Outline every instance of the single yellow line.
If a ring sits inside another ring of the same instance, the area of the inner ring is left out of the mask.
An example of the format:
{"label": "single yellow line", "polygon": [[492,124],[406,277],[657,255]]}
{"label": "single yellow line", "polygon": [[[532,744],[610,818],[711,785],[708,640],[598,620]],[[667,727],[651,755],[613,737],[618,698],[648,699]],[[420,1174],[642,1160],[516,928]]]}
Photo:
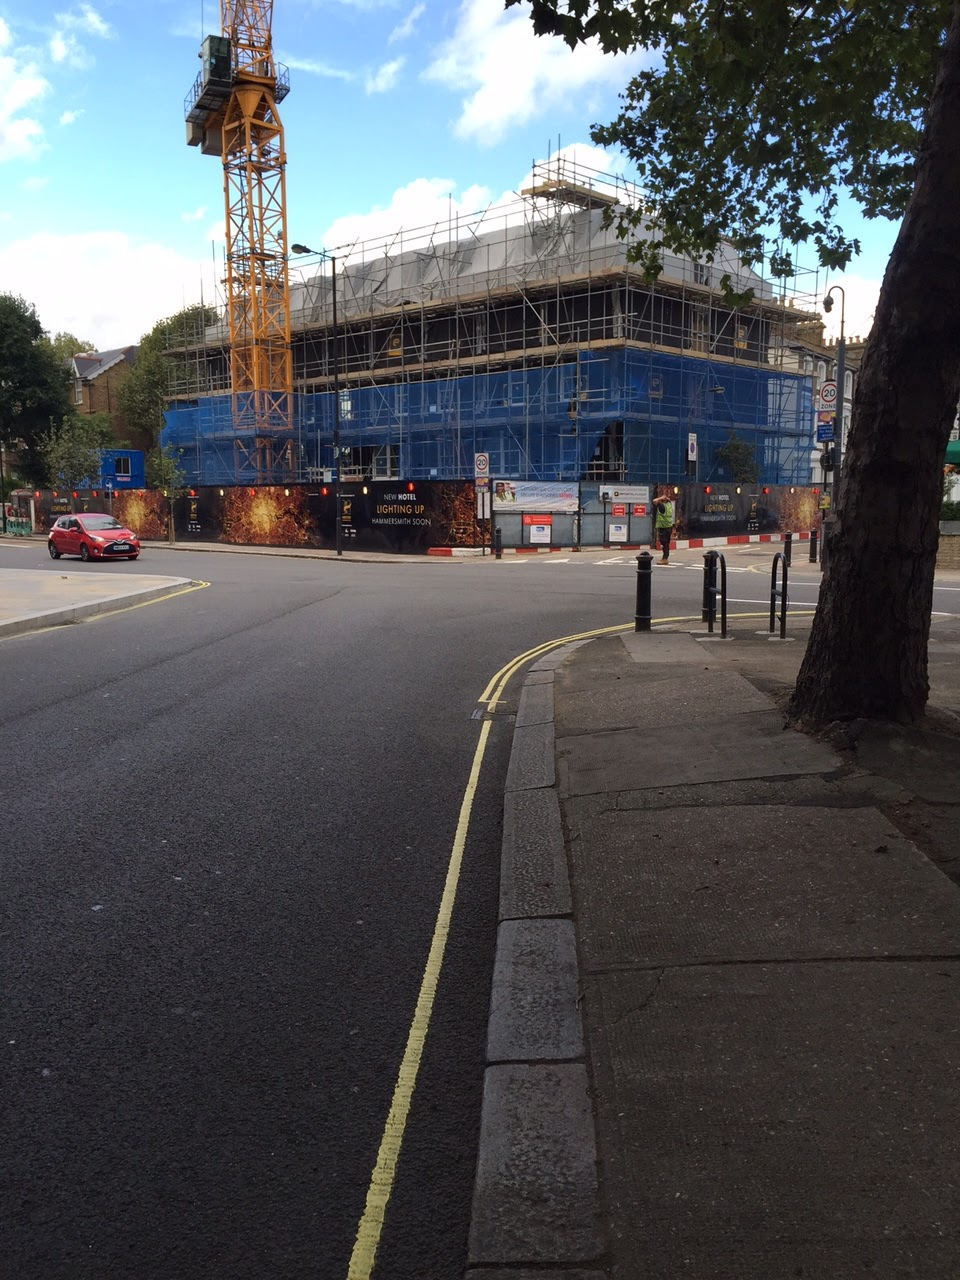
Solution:
{"label": "single yellow line", "polygon": [[451,856],[425,969],[405,1049],[372,1176],[348,1269],[348,1280],[369,1280],[374,1266],[386,1209],[394,1181],[397,1163],[433,1008],[456,896],[471,813],[492,721],[486,720],[482,725],[459,815]]}

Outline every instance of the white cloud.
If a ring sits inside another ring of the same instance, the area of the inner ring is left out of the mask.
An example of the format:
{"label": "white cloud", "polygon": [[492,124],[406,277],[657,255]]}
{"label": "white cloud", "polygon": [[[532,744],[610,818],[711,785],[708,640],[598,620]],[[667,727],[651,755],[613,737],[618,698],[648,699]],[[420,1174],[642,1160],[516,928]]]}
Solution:
{"label": "white cloud", "polygon": [[43,233],[6,243],[0,250],[0,276],[6,290],[23,296],[35,304],[42,324],[50,333],[62,330],[88,335],[101,350],[134,343],[159,320],[199,300],[201,287],[206,301],[216,298],[214,262],[190,260],[167,246],[135,239],[123,232],[106,231],[94,233],[56,235]]}
{"label": "white cloud", "polygon": [[539,114],[560,108],[573,96],[582,97],[589,88],[604,85],[621,88],[642,64],[645,54],[605,55],[595,40],[571,50],[557,37],[536,37],[527,10],[504,11],[502,0],[462,0],[455,29],[423,74],[425,78],[465,95],[454,131],[458,137],[473,139],[487,146],[498,142],[512,126],[522,124]]}
{"label": "white cloud", "polygon": [[[24,113],[24,109],[40,100],[51,87],[32,64],[19,62],[15,55],[0,55],[0,162],[36,155],[43,148],[43,130],[38,120]],[[4,25],[0,38],[0,47],[7,48],[12,44],[9,29]]]}
{"label": "white cloud", "polygon": [[109,24],[88,4],[82,4],[79,9],[57,14],[55,18],[56,27],[49,40],[49,55],[55,64],[67,64],[77,69],[89,69],[95,62],[81,40],[80,36],[91,36],[103,39],[112,38],[114,33]]}
{"label": "white cloud", "polygon": [[281,54],[279,59],[292,70],[298,70],[325,78],[331,78],[351,81],[355,78],[352,72],[334,67],[320,61]]}
{"label": "white cloud", "polygon": [[81,4],[78,10],[57,14],[55,20],[61,29],[78,30],[102,38],[112,38],[114,33],[109,24],[88,4]]}
{"label": "white cloud", "polygon": [[67,126],[76,122],[83,113],[83,111],[65,110],[61,115],[58,123],[62,126]]}
{"label": "white cloud", "polygon": [[[367,212],[347,215],[336,220],[321,238],[321,244],[329,250],[368,241],[373,253],[382,253],[387,246],[397,253],[435,235],[439,237],[456,236],[458,223],[490,208],[497,210],[496,225],[501,228],[505,222],[520,221],[530,212],[519,201],[516,193],[532,184],[532,169],[520,179],[513,190],[496,193],[478,183],[457,194],[454,181],[441,177],[420,177],[397,189],[386,206],[377,206]],[[568,177],[575,179],[574,166],[597,173],[615,173],[620,166],[608,153],[587,144],[574,142],[551,157],[551,164],[562,162]]]}
{"label": "white cloud", "polygon": [[384,64],[373,73],[366,76],[365,90],[368,95],[386,92],[395,87],[400,72],[405,62],[405,57],[400,57]]}
{"label": "white cloud", "polygon": [[25,179],[22,184],[23,189],[29,191],[40,190],[46,187],[50,181],[48,177],[36,176],[32,176]]}
{"label": "white cloud", "polygon": [[94,65],[94,60],[77,38],[72,32],[55,32],[49,42],[49,51],[51,59],[55,64],[67,64],[73,68],[82,70],[88,69]]}
{"label": "white cloud", "polygon": [[[833,340],[839,337],[841,314],[841,296],[845,299],[843,311],[845,337],[850,340],[856,337],[866,338],[872,327],[882,280],[848,273],[830,278],[813,306],[823,314],[826,335]],[[830,313],[823,312],[822,299],[826,296],[827,288],[837,284],[843,288],[844,295],[834,294],[834,307]]]}
{"label": "white cloud", "polygon": [[425,3],[417,3],[407,15],[391,32],[388,38],[390,44],[409,38],[412,34],[417,22],[425,11],[426,7]]}
{"label": "white cloud", "polygon": [[12,34],[9,27],[4,20],[0,17],[0,52],[8,48],[12,43]]}
{"label": "white cloud", "polygon": [[181,220],[185,223],[190,223],[202,220],[206,215],[208,211],[206,206],[202,206],[193,211],[181,213]]}

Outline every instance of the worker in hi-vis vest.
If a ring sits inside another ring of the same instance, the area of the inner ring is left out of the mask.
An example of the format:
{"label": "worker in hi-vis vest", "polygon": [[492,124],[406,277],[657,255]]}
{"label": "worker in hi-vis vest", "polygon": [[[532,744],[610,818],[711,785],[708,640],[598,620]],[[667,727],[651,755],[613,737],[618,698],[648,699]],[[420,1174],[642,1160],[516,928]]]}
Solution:
{"label": "worker in hi-vis vest", "polygon": [[668,565],[671,538],[675,522],[675,511],[673,499],[673,495],[669,493],[662,493],[655,498],[653,505],[656,541],[661,547],[662,557],[658,563],[662,565]]}

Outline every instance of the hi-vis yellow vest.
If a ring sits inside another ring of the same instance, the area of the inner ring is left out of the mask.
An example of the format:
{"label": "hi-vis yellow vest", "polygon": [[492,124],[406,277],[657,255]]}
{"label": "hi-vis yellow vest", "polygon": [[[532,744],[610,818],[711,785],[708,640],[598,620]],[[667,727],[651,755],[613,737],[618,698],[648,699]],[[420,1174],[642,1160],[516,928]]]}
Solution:
{"label": "hi-vis yellow vest", "polygon": [[657,510],[655,525],[657,529],[669,529],[673,527],[674,523],[674,505],[671,501],[666,501],[661,504],[663,511]]}

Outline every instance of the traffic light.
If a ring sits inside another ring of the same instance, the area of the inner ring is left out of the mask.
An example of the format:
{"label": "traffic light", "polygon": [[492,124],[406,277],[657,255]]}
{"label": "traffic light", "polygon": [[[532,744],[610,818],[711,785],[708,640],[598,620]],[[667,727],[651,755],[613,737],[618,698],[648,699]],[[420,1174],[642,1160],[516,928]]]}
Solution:
{"label": "traffic light", "polygon": [[825,471],[830,471],[834,469],[835,465],[835,446],[832,444],[826,444],[821,457],[821,468]]}

